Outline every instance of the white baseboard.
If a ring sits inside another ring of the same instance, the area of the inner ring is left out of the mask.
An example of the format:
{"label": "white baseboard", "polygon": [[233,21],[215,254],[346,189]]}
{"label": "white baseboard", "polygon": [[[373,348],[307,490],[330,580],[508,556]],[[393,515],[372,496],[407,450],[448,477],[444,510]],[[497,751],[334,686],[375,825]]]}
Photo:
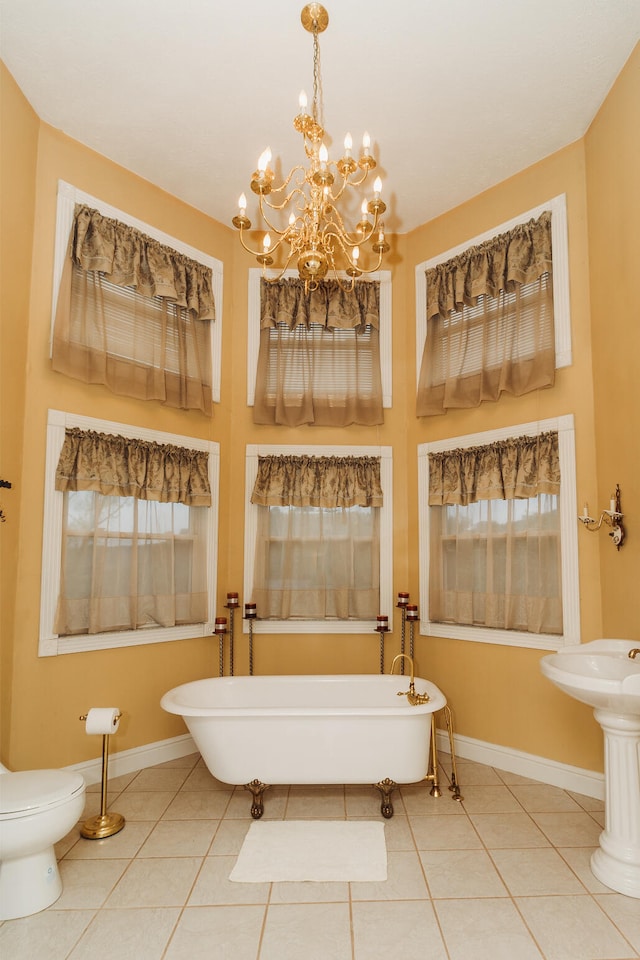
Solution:
{"label": "white baseboard", "polygon": [[[108,774],[110,778],[133,772],[198,752],[190,733],[177,737],[114,753],[110,753],[108,759]],[[102,776],[102,756],[100,758],[69,766],[65,769],[81,772],[87,785],[101,782]]]}
{"label": "white baseboard", "polygon": [[[603,800],[605,796],[605,783],[603,774],[572,766],[534,755],[460,735],[454,734],[454,747],[457,759],[470,759],[506,771],[594,798]],[[449,739],[446,731],[438,729],[436,739],[438,750],[443,752],[450,753]],[[459,772],[460,787],[464,787],[463,778]]]}

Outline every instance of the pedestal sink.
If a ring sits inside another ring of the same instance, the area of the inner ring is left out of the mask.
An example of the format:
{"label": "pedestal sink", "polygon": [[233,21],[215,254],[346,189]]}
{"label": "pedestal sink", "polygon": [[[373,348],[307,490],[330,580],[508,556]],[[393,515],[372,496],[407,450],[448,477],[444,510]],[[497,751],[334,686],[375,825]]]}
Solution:
{"label": "pedestal sink", "polygon": [[[587,643],[564,648],[560,652],[542,657],[540,666],[543,674],[565,693],[594,708],[594,715],[603,729],[605,750],[606,821],[604,830],[600,836],[600,846],[591,857],[591,869],[596,878],[609,887],[629,897],[640,898],[640,642],[616,639],[601,639]],[[634,660],[628,656],[634,648],[639,651]]]}

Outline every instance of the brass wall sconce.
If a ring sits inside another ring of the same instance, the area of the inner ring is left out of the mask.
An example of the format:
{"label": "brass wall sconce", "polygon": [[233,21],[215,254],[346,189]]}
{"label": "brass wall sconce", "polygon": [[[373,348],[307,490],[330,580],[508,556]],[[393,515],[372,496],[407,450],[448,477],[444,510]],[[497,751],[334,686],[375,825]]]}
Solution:
{"label": "brass wall sconce", "polygon": [[625,540],[625,531],[622,523],[623,515],[621,510],[620,495],[620,486],[616,485],[615,493],[611,496],[609,510],[602,510],[599,520],[589,516],[588,505],[585,501],[583,512],[578,518],[581,523],[585,526],[587,530],[594,531],[599,530],[603,522],[612,528],[609,534],[618,551]]}

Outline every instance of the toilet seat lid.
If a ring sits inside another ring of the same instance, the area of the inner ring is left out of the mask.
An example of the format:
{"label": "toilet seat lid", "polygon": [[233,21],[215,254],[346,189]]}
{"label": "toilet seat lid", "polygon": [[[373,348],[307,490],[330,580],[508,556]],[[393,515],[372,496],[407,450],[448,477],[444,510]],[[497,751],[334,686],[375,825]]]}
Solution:
{"label": "toilet seat lid", "polygon": [[80,773],[62,770],[46,769],[15,772],[11,772],[0,775],[0,816],[19,813],[62,801],[84,789],[84,779]]}

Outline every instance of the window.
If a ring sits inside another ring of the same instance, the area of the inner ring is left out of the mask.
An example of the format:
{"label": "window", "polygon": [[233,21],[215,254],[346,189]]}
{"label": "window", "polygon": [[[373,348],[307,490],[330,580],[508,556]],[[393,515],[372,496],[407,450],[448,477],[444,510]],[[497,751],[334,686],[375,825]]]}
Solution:
{"label": "window", "polygon": [[[216,260],[89,196],[60,181],[57,213],[51,351],[53,369],[88,383],[103,383],[113,392],[142,399],[156,399],[171,406],[211,413],[211,401],[219,400],[222,297],[222,265]],[[71,235],[73,258],[69,257]]]}
{"label": "window", "polygon": [[519,395],[553,383],[554,369],[571,363],[566,207],[564,195],[520,217],[416,267],[418,416],[433,415],[455,408],[477,406],[482,400],[495,399],[504,391]]}
{"label": "window", "polygon": [[[246,477],[245,572],[244,595],[258,604],[255,631],[269,633],[359,633],[372,631],[379,612],[392,612],[392,464],[390,447],[261,446],[247,447]],[[266,505],[261,478],[267,470],[280,468],[271,461],[282,459],[311,461],[322,458],[346,460],[378,458],[382,506],[357,505],[348,507],[319,505],[295,506],[285,503],[275,506]]]}
{"label": "window", "polygon": [[[261,284],[263,271],[253,267],[249,270],[248,293],[249,298],[248,321],[247,386],[248,391],[247,402],[249,406],[254,406],[258,373],[261,338],[271,340],[270,350],[282,348],[283,324],[278,324],[268,336],[266,331],[261,331]],[[379,357],[383,407],[391,407],[392,383],[391,329],[392,325],[391,271],[381,271],[371,276],[379,285],[379,331],[373,335],[379,341],[374,346],[376,364]],[[348,364],[334,366],[336,382],[332,387],[342,397],[353,380],[353,357]],[[344,348],[353,336],[353,331],[335,329],[324,333],[329,335],[322,338],[331,350],[336,349],[345,357]],[[365,394],[373,385],[371,374],[367,375],[360,366],[359,374],[363,379],[363,387]],[[326,369],[321,366],[317,372],[317,380],[327,385]],[[285,271],[284,280],[296,280],[298,274],[294,271]],[[275,394],[274,384],[267,384],[267,393]],[[315,349],[320,345],[320,337],[316,336]],[[289,339],[295,339],[295,330],[290,332]],[[366,336],[371,340],[371,330]]]}
{"label": "window", "polygon": [[[211,633],[215,600],[219,456],[218,444],[50,410],[48,419],[39,654],[43,656],[195,637]],[[166,471],[152,458],[171,458],[171,469]]]}
{"label": "window", "polygon": [[[420,576],[421,632],[430,635],[552,650],[580,640],[575,487],[575,441],[572,415],[418,446],[420,530]],[[476,464],[482,457],[494,458],[496,449],[519,459],[512,470],[502,465],[493,477]],[[465,474],[452,483],[457,455],[466,466]],[[440,488],[438,472],[447,473],[447,482]],[[478,487],[470,492],[472,474]],[[512,487],[508,475],[517,476]],[[535,464],[540,449],[540,467]]]}

